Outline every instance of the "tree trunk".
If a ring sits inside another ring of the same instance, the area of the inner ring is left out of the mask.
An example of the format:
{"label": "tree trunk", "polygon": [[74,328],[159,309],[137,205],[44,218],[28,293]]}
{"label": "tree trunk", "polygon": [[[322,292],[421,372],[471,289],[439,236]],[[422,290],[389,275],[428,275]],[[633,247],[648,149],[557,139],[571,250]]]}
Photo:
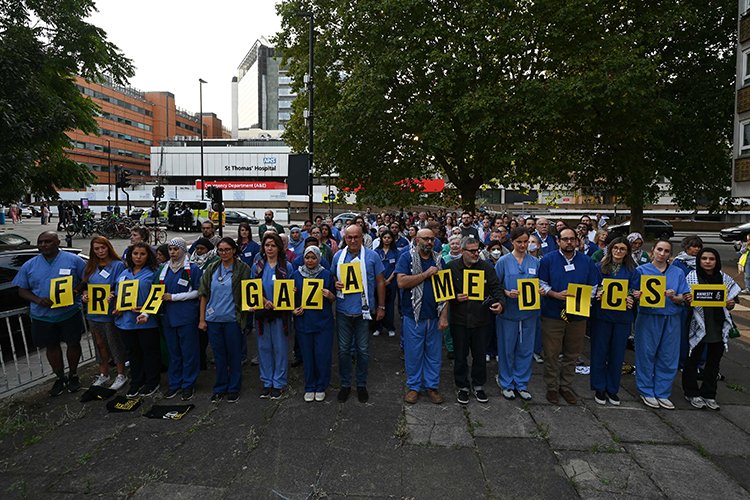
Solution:
{"label": "tree trunk", "polygon": [[630,209],[631,213],[630,222],[630,232],[639,232],[643,234],[644,225],[643,216],[644,205],[642,192],[640,193],[634,192],[631,198]]}
{"label": "tree trunk", "polygon": [[474,212],[476,209],[476,193],[482,183],[480,180],[471,179],[461,185],[456,185],[461,194],[461,208],[464,210]]}

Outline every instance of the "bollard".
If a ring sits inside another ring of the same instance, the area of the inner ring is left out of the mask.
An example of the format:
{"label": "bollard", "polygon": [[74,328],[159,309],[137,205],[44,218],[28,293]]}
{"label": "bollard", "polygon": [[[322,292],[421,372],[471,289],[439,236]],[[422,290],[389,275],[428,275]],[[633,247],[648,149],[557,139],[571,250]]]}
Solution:
{"label": "bollard", "polygon": [[67,248],[72,248],[73,246],[73,237],[70,235],[66,235],[65,237]]}

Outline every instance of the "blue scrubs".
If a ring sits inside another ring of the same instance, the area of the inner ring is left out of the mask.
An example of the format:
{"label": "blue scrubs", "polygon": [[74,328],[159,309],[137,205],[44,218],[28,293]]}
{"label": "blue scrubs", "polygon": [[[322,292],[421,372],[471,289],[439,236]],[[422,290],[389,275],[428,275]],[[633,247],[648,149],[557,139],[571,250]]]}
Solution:
{"label": "blue scrubs", "polygon": [[[614,311],[601,308],[601,301],[597,299],[594,303],[592,311],[590,384],[591,390],[604,392],[615,395],[619,392],[623,363],[628,339],[634,319],[634,313],[632,309],[624,311]],[[599,274],[599,284],[605,279],[618,279],[629,280],[628,290],[637,289],[639,285],[634,278],[636,276],[635,269],[629,271],[625,266],[621,266],[617,273],[605,275],[601,273],[601,263],[597,263],[596,267]]]}
{"label": "blue scrubs", "polygon": [[242,333],[239,324],[236,319],[235,304],[232,288],[233,265],[227,270],[220,261],[216,266],[211,279],[211,293],[207,304],[205,317],[208,327],[208,337],[214,354],[216,370],[216,379],[213,389],[213,393],[239,393],[241,386],[241,347]]}
{"label": "blue scrubs", "polygon": [[[496,316],[496,333],[498,349],[498,383],[502,389],[517,390],[527,390],[532,370],[532,356],[536,337],[539,331],[540,319],[541,315],[540,310],[520,311],[517,298],[506,297],[505,309],[502,315]],[[538,278],[539,260],[529,254],[525,254],[520,266],[514,254],[510,253],[501,257],[495,265],[495,269],[499,280],[505,290],[518,290],[518,279]]]}
{"label": "blue scrubs", "polygon": [[[260,378],[264,388],[284,389],[287,384],[288,358],[288,338],[284,328],[283,318],[278,318],[263,321],[261,335],[261,325],[258,326],[258,332],[257,341],[259,357]],[[258,276],[256,266],[251,268],[251,278],[262,278],[264,297],[272,302],[275,277],[275,268],[266,264],[263,268],[262,276]],[[292,278],[293,273],[292,266],[286,262],[288,280]],[[291,314],[286,311],[281,314]]]}
{"label": "blue scrubs", "polygon": [[[198,324],[199,318],[199,297],[194,299],[182,301],[163,301],[159,313],[163,331],[169,353],[168,381],[170,389],[187,389],[193,387],[197,379],[200,368],[200,353]],[[202,273],[200,267],[195,264],[190,264],[190,270],[189,274],[183,267],[178,274],[168,268],[164,278],[165,292],[173,295],[198,290]],[[158,281],[160,274],[157,270],[156,277]]]}
{"label": "blue scrubs", "polygon": [[250,240],[238,248],[238,256],[242,261],[250,266],[252,266],[255,257],[260,251],[260,245],[254,241]]}
{"label": "blue scrubs", "polygon": [[[109,285],[112,292],[116,292],[116,278],[125,270],[125,266],[123,262],[118,260],[114,260],[105,266],[100,266],[92,273],[87,282],[92,285]],[[112,313],[114,309],[115,301],[109,302],[108,314],[104,315],[98,314],[87,314],[86,316],[88,321],[99,323],[110,323],[114,321]]]}
{"label": "blue scrubs", "polygon": [[[404,344],[404,355],[407,378],[407,388],[418,392],[424,389],[438,390],[439,386],[442,355],[442,337],[437,328],[438,319],[437,306],[432,285],[432,280],[428,278],[422,282],[422,303],[418,319],[415,318],[412,302],[412,288],[401,288],[400,302],[403,318],[402,327],[402,336]],[[395,269],[395,273],[407,276],[413,275],[411,252],[401,255]],[[422,272],[437,264],[431,255],[427,260],[420,258]]]}
{"label": "blue scrubs", "polygon": [[[81,282],[85,266],[85,262],[75,254],[63,251],[59,251],[52,261],[48,261],[44,256],[39,255],[27,261],[21,268],[13,280],[13,284],[20,288],[28,289],[40,298],[50,298],[50,280],[72,276],[74,290]],[[63,321],[81,312],[81,300],[80,295],[74,295],[74,301],[73,305],[52,309],[32,302],[30,305],[31,319],[55,323]]]}
{"label": "blue scrubs", "polygon": [[[639,307],[635,325],[636,385],[639,392],[643,396],[665,399],[670,397],[673,382],[677,372],[680,346],[680,314],[682,306],[675,304],[668,297],[663,308]],[[673,289],[677,295],[688,293],[689,289],[682,270],[672,265],[668,266],[663,274],[651,262],[638,267],[635,276],[636,282],[640,286],[641,275],[666,275],[666,290]]]}
{"label": "blue scrubs", "polygon": [[556,240],[554,236],[548,234],[546,238],[542,238],[538,232],[533,233],[538,237],[541,242],[540,251],[543,256],[547,254],[558,250],[559,248]]}
{"label": "blue scrubs", "polygon": [[[139,284],[136,304],[139,308],[144,305],[149,294],[153,283],[154,271],[144,266],[136,275],[129,269],[124,269],[116,279],[117,285],[114,290],[116,295],[120,281],[131,280],[138,280]],[[156,329],[158,326],[155,316],[151,315],[144,324],[137,324],[136,320],[141,312],[128,311],[124,311],[115,318],[115,325],[122,330]]]}

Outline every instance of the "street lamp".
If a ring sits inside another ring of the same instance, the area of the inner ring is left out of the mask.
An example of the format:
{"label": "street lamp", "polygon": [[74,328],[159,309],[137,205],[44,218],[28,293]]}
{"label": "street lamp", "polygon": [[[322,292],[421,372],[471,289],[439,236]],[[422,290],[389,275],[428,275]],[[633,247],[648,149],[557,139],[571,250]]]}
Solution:
{"label": "street lamp", "polygon": [[307,117],[309,130],[308,145],[308,164],[309,174],[308,201],[309,219],[313,221],[313,150],[314,146],[313,142],[314,134],[314,45],[315,38],[314,31],[314,14],[311,12],[302,12],[297,15],[309,18],[309,37],[308,41],[309,59],[308,77],[306,79],[309,100]]}
{"label": "street lamp", "polygon": [[108,211],[111,206],[111,172],[112,168],[111,157],[111,141],[107,138],[108,149],[107,147],[108,157],[108,197],[107,197],[109,208],[108,206]]}
{"label": "street lamp", "polygon": [[207,83],[204,79],[199,78],[199,96],[200,102],[199,107],[200,121],[199,125],[200,129],[200,159],[201,181],[201,200],[205,200],[205,190],[204,167],[204,155],[203,142],[204,138],[203,129],[203,121],[202,98],[202,84]]}

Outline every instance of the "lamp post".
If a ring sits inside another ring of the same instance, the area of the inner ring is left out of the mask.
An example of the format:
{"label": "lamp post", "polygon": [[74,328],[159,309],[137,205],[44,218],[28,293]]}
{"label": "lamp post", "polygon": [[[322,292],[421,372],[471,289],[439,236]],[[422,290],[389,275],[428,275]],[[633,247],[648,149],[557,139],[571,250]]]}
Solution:
{"label": "lamp post", "polygon": [[199,96],[200,102],[199,106],[200,121],[199,125],[200,129],[200,160],[201,182],[201,200],[205,200],[205,190],[204,167],[204,146],[203,121],[202,98],[202,84],[207,83],[206,81],[199,77]]}
{"label": "lamp post", "polygon": [[112,168],[111,157],[111,143],[109,139],[107,139],[108,149],[107,148],[108,156],[108,197],[107,197],[109,208],[111,207],[111,172]]}
{"label": "lamp post", "polygon": [[301,12],[299,16],[309,18],[309,37],[308,41],[309,59],[309,64],[307,82],[308,97],[309,99],[307,116],[309,137],[308,138],[308,164],[309,174],[308,197],[308,218],[313,221],[313,157],[314,145],[313,141],[314,135],[314,80],[313,76],[314,68],[314,43],[315,39],[314,28],[314,14],[311,12]]}

